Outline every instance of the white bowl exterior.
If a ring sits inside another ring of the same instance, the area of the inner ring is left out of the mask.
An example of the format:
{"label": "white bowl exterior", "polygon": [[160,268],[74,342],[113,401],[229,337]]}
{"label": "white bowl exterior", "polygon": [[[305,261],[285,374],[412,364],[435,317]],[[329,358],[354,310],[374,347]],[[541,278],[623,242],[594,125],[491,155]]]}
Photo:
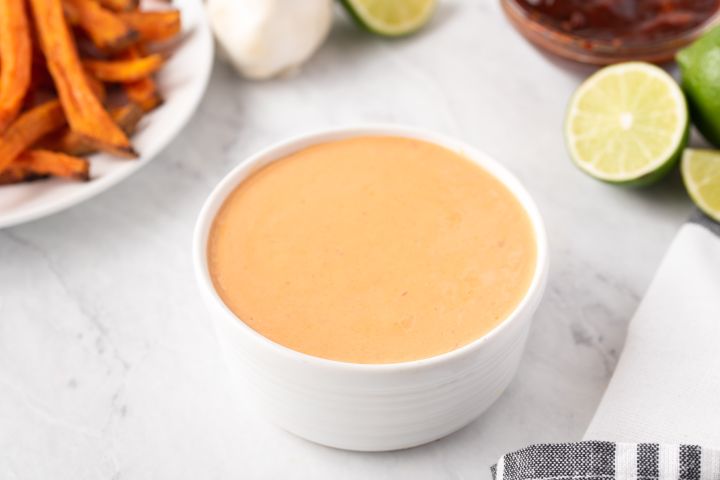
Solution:
{"label": "white bowl exterior", "polygon": [[413,369],[344,370],[304,361],[293,357],[277,355],[228,322],[223,311],[216,308],[212,315],[227,364],[238,389],[244,393],[251,389],[256,403],[272,422],[296,435],[326,446],[359,451],[379,451],[401,449],[423,444],[443,437],[465,426],[475,419],[495,401],[510,383],[517,369],[529,328],[532,311],[528,309],[490,342],[470,354]]}
{"label": "white bowl exterior", "polygon": [[[506,170],[480,152],[449,139],[425,132],[397,127],[379,126],[341,129],[300,137],[263,151],[238,167],[226,177],[211,195],[201,213],[195,233],[194,260],[201,291],[210,311],[226,362],[237,387],[245,394],[251,391],[256,404],[277,425],[299,436],[323,445],[351,450],[378,451],[406,448],[436,440],[465,426],[476,418],[496,400],[511,381],[518,367],[533,315],[543,293],[548,264],[545,234],[539,214],[528,194]],[[392,135],[416,138],[432,142],[459,152],[491,172],[513,191],[526,209],[534,226],[538,247],[537,270],[527,295],[513,314],[487,335],[453,352],[418,361],[381,365],[360,365],[321,359],[290,350],[263,337],[238,319],[222,301],[213,288],[207,268],[207,238],[212,221],[227,195],[252,172],[272,161],[312,144],[359,135]]]}

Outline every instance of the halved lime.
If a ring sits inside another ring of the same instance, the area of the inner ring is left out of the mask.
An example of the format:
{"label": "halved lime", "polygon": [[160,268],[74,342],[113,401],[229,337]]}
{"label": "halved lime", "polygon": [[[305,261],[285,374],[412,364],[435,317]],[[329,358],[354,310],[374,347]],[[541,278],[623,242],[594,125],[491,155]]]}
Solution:
{"label": "halved lime", "polygon": [[436,0],[342,0],[343,4],[355,20],[362,26],[375,33],[385,36],[401,36],[415,32],[428,22],[435,9]]}
{"label": "halved lime", "polygon": [[683,93],[672,77],[659,67],[644,62],[627,62],[603,68],[587,79],[578,89],[571,100],[566,117],[565,134],[571,157],[580,169],[595,178],[606,182],[633,185],[645,185],[656,181],[669,171],[678,159],[687,141],[689,124],[687,106]]}
{"label": "halved lime", "polygon": [[690,196],[696,205],[705,213],[716,221],[720,222],[720,150],[687,149],[683,156],[681,167],[683,180]]}

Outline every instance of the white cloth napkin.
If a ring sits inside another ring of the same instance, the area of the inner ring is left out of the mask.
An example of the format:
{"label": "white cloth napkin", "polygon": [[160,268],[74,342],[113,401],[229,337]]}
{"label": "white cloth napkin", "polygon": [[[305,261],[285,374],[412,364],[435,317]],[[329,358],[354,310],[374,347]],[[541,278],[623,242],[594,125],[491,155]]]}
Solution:
{"label": "white cloth napkin", "polygon": [[720,480],[720,226],[698,215],[694,223],[687,223],[678,233],[630,324],[625,346],[617,368],[587,432],[585,442],[535,445],[504,455],[492,469],[493,479],[504,480]]}
{"label": "white cloth napkin", "polygon": [[618,442],[649,442],[665,444],[691,444],[720,449],[720,236],[715,232],[717,225],[706,220],[684,225],[676,236],[644,298],[630,324],[624,349],[611,381],[584,438],[588,440],[604,440]]}

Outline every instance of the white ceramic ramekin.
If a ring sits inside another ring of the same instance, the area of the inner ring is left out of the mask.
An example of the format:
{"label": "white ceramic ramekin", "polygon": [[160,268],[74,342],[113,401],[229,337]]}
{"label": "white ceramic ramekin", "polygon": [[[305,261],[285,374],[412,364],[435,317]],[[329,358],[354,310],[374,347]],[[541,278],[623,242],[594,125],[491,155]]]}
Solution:
{"label": "white ceramic ramekin", "polygon": [[[193,251],[196,274],[202,294],[209,308],[231,376],[245,395],[253,398],[271,421],[294,434],[320,444],[345,449],[365,451],[393,450],[415,446],[446,436],[473,421],[497,399],[512,379],[519,363],[533,314],[542,295],[546,281],[548,262],[546,236],[540,215],[532,199],[515,177],[493,159],[465,144],[437,134],[402,127],[381,125],[336,129],[300,136],[270,147],[249,158],[229,173],[212,192],[201,211],[195,230]],[[460,153],[490,172],[515,194],[529,215],[537,241],[537,266],[530,286],[523,300],[507,319],[485,336],[452,352],[417,361],[374,365],[345,363],[314,357],[288,349],[265,338],[237,318],[223,302],[213,287],[207,264],[207,238],[213,220],[228,194],[254,171],[295,151],[318,143],[362,135],[388,135],[415,138],[434,143]]]}

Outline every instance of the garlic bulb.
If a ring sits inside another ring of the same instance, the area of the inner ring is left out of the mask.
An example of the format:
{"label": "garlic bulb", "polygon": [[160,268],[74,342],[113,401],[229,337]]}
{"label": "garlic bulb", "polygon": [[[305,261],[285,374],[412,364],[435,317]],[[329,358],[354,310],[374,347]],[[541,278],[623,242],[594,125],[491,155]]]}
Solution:
{"label": "garlic bulb", "polygon": [[228,58],[240,73],[248,78],[263,79],[286,73],[298,67],[309,58],[321,44],[327,35],[332,21],[333,9],[333,0],[207,0],[207,10],[210,23],[218,42]]}

